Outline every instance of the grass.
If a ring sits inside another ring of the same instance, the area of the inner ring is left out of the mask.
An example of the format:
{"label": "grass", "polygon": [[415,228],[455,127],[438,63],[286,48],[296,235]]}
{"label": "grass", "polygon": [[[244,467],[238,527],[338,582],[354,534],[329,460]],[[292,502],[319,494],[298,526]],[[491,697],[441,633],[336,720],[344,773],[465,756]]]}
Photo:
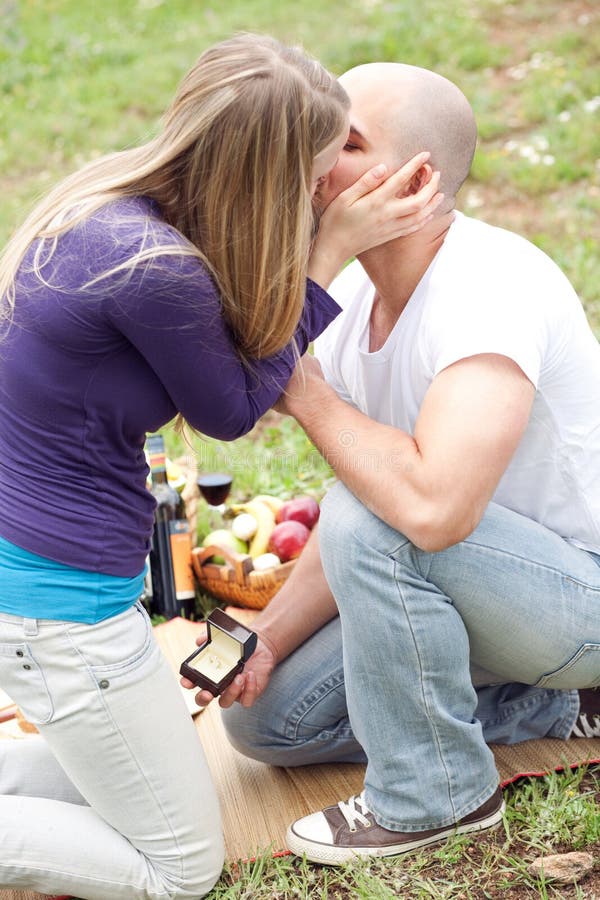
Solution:
{"label": "grass", "polygon": [[529,873],[527,865],[539,856],[579,848],[598,850],[600,820],[597,803],[600,793],[600,773],[581,769],[521,783],[506,790],[507,810],[503,827],[477,836],[459,835],[427,851],[390,859],[359,861],[337,869],[316,866],[288,857],[274,859],[267,853],[250,862],[228,866],[219,884],[209,896],[209,900],[274,900],[326,898],[330,900],[388,900],[392,898],[450,900],[513,900],[533,897],[564,898],[598,898],[600,889],[600,858],[596,860],[596,868],[581,885],[554,885]]}
{"label": "grass", "polygon": [[[518,231],[530,238],[557,261],[577,289],[596,334],[600,337],[600,65],[600,11],[593,0],[387,0],[226,0],[102,0],[0,0],[0,191],[0,245],[4,242],[35,200],[59,178],[93,156],[142,141],[151,135],[181,76],[204,47],[237,30],[263,31],[304,46],[336,73],[370,60],[397,60],[432,68],[454,80],[471,99],[479,123],[480,139],[472,174],[458,204],[465,212]],[[578,887],[554,887],[527,874],[527,862],[541,852],[582,848],[600,856],[600,773],[580,771],[520,784],[509,790],[506,829],[478,838],[455,838],[438,849],[399,860],[357,863],[335,872],[266,853],[254,862],[227,869],[210,900],[269,898],[489,898],[600,897],[599,869]],[[270,414],[245,438],[230,445],[193,436],[189,446],[171,430],[166,431],[169,455],[193,455],[202,469],[224,468],[234,474],[233,499],[243,499],[260,492],[273,492],[285,498],[301,492],[321,498],[331,480],[331,472],[295,424]],[[200,513],[199,531],[210,530],[205,506]]]}

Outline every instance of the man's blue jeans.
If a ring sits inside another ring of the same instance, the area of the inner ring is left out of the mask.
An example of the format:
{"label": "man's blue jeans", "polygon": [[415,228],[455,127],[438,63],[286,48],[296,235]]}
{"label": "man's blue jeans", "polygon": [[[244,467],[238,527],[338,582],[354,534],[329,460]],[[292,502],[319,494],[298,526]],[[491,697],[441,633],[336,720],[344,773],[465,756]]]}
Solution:
{"label": "man's blue jeans", "polygon": [[241,752],[274,764],[289,765],[337,761],[367,761],[366,800],[380,825],[399,831],[422,830],[452,823],[479,807],[496,790],[498,775],[487,742],[510,743],[542,736],[568,738],[579,710],[577,688],[600,686],[600,558],[572,546],[539,524],[493,503],[475,531],[464,541],[438,553],[424,553],[366,509],[343,485],[337,484],[323,502],[320,529],[321,552],[325,573],[341,613],[274,670],[268,689],[250,710],[235,706],[223,716],[232,742]]}

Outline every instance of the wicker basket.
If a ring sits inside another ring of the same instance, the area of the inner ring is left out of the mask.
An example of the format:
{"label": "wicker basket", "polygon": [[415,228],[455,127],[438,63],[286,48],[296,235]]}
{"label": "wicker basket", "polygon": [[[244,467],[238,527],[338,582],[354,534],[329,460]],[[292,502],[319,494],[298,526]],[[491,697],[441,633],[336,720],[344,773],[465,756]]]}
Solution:
{"label": "wicker basket", "polygon": [[[285,581],[295,565],[294,560],[263,572],[254,571],[252,557],[217,546],[209,546],[204,548],[195,548],[192,552],[192,564],[195,576],[201,589],[216,598],[238,606],[254,609],[263,609]],[[218,565],[209,561],[215,556],[219,556],[225,559],[225,565]]]}

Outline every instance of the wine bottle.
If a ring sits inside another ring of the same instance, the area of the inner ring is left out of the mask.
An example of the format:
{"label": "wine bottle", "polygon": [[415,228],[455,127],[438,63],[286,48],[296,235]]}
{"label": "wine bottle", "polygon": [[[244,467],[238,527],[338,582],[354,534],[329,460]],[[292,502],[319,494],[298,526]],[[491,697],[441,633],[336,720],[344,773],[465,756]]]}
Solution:
{"label": "wine bottle", "polygon": [[191,566],[191,556],[192,544],[190,531],[179,494],[168,482],[166,470],[166,459],[163,436],[154,434],[146,440],[152,479],[151,491],[157,502],[150,554],[150,574],[152,585],[150,605],[151,613],[168,619],[178,616],[193,618],[195,611],[195,591]]}

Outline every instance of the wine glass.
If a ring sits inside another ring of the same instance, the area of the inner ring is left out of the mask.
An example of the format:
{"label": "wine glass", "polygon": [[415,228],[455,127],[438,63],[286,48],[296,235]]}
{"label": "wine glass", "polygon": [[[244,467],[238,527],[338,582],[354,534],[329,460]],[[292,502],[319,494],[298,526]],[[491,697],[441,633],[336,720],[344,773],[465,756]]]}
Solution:
{"label": "wine glass", "polygon": [[223,514],[226,508],[225,501],[229,495],[233,480],[232,476],[222,473],[205,473],[197,477],[197,484],[200,492],[206,501],[219,515],[222,525]]}

